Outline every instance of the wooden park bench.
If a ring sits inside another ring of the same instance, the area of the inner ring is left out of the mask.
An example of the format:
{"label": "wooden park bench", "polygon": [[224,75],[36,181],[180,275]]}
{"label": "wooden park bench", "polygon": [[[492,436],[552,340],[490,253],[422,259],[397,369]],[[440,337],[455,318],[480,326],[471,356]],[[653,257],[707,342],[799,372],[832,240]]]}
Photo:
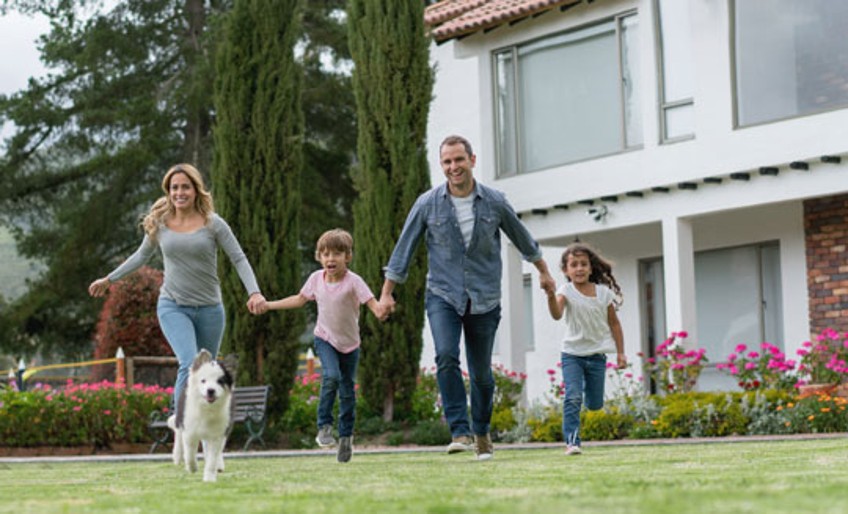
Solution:
{"label": "wooden park bench", "polygon": [[[262,438],[267,422],[266,415],[271,386],[267,385],[251,386],[236,387],[233,392],[232,405],[233,426],[237,423],[244,423],[248,431],[248,438],[242,450],[247,451],[252,443],[257,440],[264,448],[266,444]],[[167,419],[171,412],[155,411],[151,413],[148,428],[154,441],[148,453],[154,453],[160,445],[167,445],[171,437],[172,432],[167,425]]]}

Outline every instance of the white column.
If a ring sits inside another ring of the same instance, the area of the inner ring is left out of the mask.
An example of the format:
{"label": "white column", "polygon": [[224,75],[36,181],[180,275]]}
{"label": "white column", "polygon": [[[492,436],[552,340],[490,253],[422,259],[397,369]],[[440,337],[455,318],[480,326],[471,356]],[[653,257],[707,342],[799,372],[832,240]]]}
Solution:
{"label": "white column", "polygon": [[501,321],[496,339],[496,350],[501,361],[510,371],[522,372],[526,371],[525,355],[526,343],[523,339],[525,334],[524,323],[532,322],[532,320],[525,320],[525,312],[523,304],[523,269],[521,255],[512,244],[508,242],[502,251],[502,256],[504,264],[502,286],[502,304]]}
{"label": "white column", "polygon": [[666,326],[669,332],[687,331],[689,335],[687,342],[697,341],[696,330],[697,326],[695,296],[694,254],[692,226],[688,219],[672,217],[662,219],[662,230],[665,292]]}

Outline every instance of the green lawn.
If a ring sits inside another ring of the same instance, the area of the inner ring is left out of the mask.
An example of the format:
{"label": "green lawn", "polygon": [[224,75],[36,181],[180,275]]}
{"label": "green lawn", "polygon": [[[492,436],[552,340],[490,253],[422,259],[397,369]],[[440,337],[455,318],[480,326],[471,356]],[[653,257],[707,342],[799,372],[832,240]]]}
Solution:
{"label": "green lawn", "polygon": [[565,458],[560,449],[500,450],[491,462],[475,462],[470,455],[448,455],[434,453],[361,454],[345,465],[337,464],[333,455],[228,460],[228,468],[215,485],[201,482],[201,474],[188,475],[168,462],[0,464],[0,512],[31,513],[67,512],[202,513],[298,512],[305,514],[332,512],[369,513],[405,512],[436,513],[555,513],[559,512],[604,513],[624,512],[667,513],[843,513],[848,511],[848,440],[828,440],[727,443],[680,445],[586,447],[583,456]]}

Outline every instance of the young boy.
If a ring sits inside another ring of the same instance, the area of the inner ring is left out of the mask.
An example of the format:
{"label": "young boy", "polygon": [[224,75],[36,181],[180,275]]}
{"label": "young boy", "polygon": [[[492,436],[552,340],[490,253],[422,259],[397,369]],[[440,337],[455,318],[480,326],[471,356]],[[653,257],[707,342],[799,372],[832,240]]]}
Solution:
{"label": "young boy", "polygon": [[359,313],[361,304],[365,303],[378,319],[385,319],[384,311],[362,278],[348,269],[352,256],[353,238],[346,230],[334,229],[323,233],[317,242],[315,257],[323,268],[312,273],[298,294],[279,300],[267,302],[267,308],[273,310],[299,308],[313,300],[317,302],[318,313],[314,334],[315,351],[321,362],[322,378],[317,418],[318,432],[316,441],[320,447],[327,448],[337,445],[333,435],[333,408],[337,392],[339,399],[339,412],[337,461],[343,463],[349,461],[352,455],[352,435],[355,417],[355,379],[360,351]]}

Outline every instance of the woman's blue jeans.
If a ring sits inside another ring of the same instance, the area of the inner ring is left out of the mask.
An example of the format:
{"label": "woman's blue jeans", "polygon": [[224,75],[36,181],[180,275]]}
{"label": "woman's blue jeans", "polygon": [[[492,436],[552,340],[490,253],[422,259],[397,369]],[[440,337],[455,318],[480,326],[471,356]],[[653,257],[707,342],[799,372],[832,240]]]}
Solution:
{"label": "woman's blue jeans", "polygon": [[157,305],[157,311],[160,327],[178,360],[179,365],[176,382],[174,389],[174,406],[178,405],[182,392],[185,388],[190,368],[195,357],[202,348],[207,350],[216,358],[221,342],[225,324],[225,312],[222,304],[202,306],[182,306],[171,300],[160,296]]}
{"label": "woman's blue jeans", "polygon": [[317,418],[318,429],[326,425],[333,426],[333,408],[337,392],[339,399],[339,420],[338,429],[339,437],[352,437],[355,420],[355,381],[360,352],[359,348],[349,353],[342,353],[337,350],[328,342],[315,336],[314,345],[316,354],[321,361],[322,378]]}
{"label": "woman's blue jeans", "polygon": [[561,357],[562,373],[565,390],[565,395],[563,403],[563,436],[566,444],[579,446],[581,443],[579,431],[580,425],[580,412],[585,397],[585,403],[588,410],[597,410],[603,407],[607,356],[603,354],[596,354],[584,356],[577,356],[562,352]]}
{"label": "woman's blue jeans", "polygon": [[[470,314],[470,308],[461,316],[454,307],[438,296],[427,292],[425,302],[426,310],[435,347],[438,383],[445,417],[453,437],[476,434],[484,435],[489,433],[492,413],[495,384],[491,368],[491,362],[494,340],[501,316],[501,306],[482,314]],[[470,381],[471,423],[469,427],[466,391],[460,366],[460,338],[464,333],[465,351]]]}

